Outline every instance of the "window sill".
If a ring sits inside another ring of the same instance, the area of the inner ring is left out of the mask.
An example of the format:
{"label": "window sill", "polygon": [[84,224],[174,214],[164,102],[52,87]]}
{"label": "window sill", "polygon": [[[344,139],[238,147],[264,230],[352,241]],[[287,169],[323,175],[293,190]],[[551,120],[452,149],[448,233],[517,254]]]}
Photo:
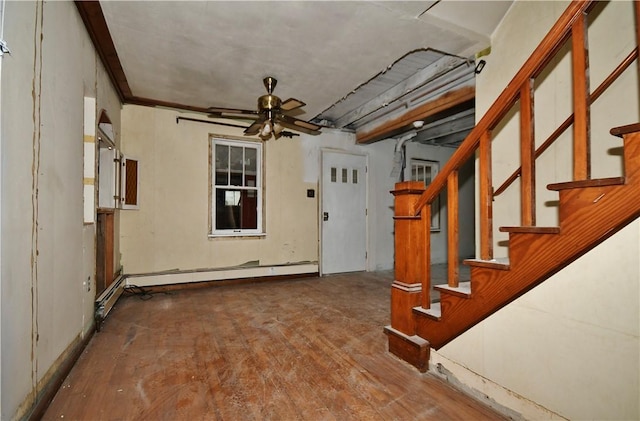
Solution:
{"label": "window sill", "polygon": [[262,238],[266,237],[266,233],[231,233],[229,234],[208,234],[208,239],[247,239]]}

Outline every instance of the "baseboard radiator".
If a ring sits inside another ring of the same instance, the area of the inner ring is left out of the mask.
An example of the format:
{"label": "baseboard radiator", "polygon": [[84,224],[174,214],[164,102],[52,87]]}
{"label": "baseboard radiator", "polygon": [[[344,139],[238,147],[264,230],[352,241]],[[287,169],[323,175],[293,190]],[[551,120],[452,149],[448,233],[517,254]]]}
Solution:
{"label": "baseboard radiator", "polygon": [[126,275],[120,275],[105,290],[96,300],[95,305],[95,312],[94,314],[96,329],[100,331],[102,323],[117,301],[124,291]]}

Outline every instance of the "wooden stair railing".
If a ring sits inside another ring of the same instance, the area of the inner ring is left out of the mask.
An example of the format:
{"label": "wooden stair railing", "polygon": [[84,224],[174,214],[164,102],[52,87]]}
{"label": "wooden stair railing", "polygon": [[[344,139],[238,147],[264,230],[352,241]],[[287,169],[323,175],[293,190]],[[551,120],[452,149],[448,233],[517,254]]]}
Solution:
{"label": "wooden stair railing", "polygon": [[[612,134],[624,135],[625,177],[590,181],[590,106],[638,57],[638,45],[593,93],[589,94],[588,65],[587,16],[595,4],[592,0],[571,3],[515,76],[427,188],[420,182],[399,182],[394,190],[395,202],[396,269],[391,298],[391,325],[384,328],[389,341],[389,351],[423,371],[427,370],[430,347],[437,349],[546,279],[640,215],[640,124],[612,130]],[[534,81],[569,39],[572,44],[574,113],[536,150],[534,144]],[[573,181],[548,186],[560,193],[560,227],[536,227],[535,159],[573,123]],[[464,261],[471,266],[471,282],[460,282],[458,271],[458,171],[475,153],[479,169],[479,259]],[[491,158],[492,132],[518,101],[520,110],[520,168],[494,193],[492,185]],[[430,231],[429,227],[431,204],[446,187],[447,193],[448,285],[435,287],[441,292],[441,302],[432,305],[430,298]],[[520,176],[520,227],[502,227],[500,231],[509,233],[509,259],[493,259],[493,198]],[[526,261],[526,250],[537,256],[535,266]],[[640,19],[640,6],[634,1],[636,18]],[[640,32],[636,21],[636,40],[640,40]],[[582,226],[587,220],[591,226],[588,231]],[[540,265],[540,256],[546,261]]]}

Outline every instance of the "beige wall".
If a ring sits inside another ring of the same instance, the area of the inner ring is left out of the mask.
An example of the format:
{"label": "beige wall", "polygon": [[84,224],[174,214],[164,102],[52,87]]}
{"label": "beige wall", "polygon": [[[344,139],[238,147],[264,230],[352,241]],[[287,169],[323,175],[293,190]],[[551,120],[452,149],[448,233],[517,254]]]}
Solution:
{"label": "beige wall", "polygon": [[2,58],[2,204],[1,296],[2,420],[24,416],[32,407],[36,393],[56,369],[69,350],[93,325],[95,254],[95,226],[83,224],[83,97],[95,97],[99,108],[107,108],[117,126],[119,119],[119,102],[99,62],[73,2],[25,2],[6,2],[4,37],[12,53]]}
{"label": "beige wall", "polygon": [[[256,238],[208,238],[209,216],[209,135],[237,136],[242,139],[242,130],[182,120],[176,125],[176,117],[184,114],[164,109],[127,105],[122,112],[122,151],[139,160],[139,210],[121,211],[121,226],[122,262],[126,273],[146,273],[173,270],[215,269],[240,265],[252,261],[259,261],[260,265],[277,265],[302,262],[318,262],[317,198],[307,198],[306,189],[317,189],[317,182],[305,182],[300,138],[264,142],[265,226],[267,235]],[[192,118],[203,118],[199,115],[188,115]]]}
{"label": "beige wall", "polygon": [[[640,224],[636,221],[535,289],[435,353],[432,362],[444,372],[450,372],[466,385],[532,419],[565,417],[571,419],[640,419],[640,331],[639,327],[640,301]],[[485,57],[487,64],[477,80],[477,107],[480,117],[509,81],[564,9],[567,3],[516,1],[493,36],[491,56]],[[621,157],[612,149],[621,146],[620,140],[607,135],[610,127],[638,122],[638,88],[635,64],[592,109],[593,173],[595,177],[621,175]],[[632,9],[630,2],[611,2],[589,26],[592,90],[634,47]],[[570,57],[565,55],[556,60],[554,70],[543,77],[536,89],[536,143],[541,143],[555,126],[570,114]],[[558,198],[552,193],[546,193],[543,187],[549,182],[570,180],[570,137],[565,136],[538,161],[538,225],[552,225],[557,222],[557,209],[547,202]],[[501,153],[494,155],[494,185],[500,184],[515,167],[510,155],[517,152],[517,113],[496,135],[493,150]],[[494,216],[495,226],[518,224],[518,207],[506,203],[509,196],[517,197],[517,185],[498,199]],[[497,248],[497,255],[506,255],[506,249]]]}

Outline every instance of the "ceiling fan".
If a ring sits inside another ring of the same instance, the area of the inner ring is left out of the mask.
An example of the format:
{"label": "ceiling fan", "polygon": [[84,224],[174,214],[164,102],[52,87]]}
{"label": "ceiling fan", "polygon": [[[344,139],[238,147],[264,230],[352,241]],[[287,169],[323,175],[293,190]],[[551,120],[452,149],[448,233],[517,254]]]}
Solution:
{"label": "ceiling fan", "polygon": [[274,78],[269,76],[262,80],[268,93],[259,97],[257,111],[227,108],[213,107],[208,108],[209,116],[213,118],[248,119],[256,120],[244,131],[244,135],[257,135],[263,140],[268,140],[272,136],[276,139],[286,134],[284,127],[289,129],[312,135],[319,135],[321,126],[315,124],[310,122],[298,119],[287,114],[293,110],[303,107],[305,103],[296,99],[292,98],[283,101],[277,96],[272,93],[278,81]]}

